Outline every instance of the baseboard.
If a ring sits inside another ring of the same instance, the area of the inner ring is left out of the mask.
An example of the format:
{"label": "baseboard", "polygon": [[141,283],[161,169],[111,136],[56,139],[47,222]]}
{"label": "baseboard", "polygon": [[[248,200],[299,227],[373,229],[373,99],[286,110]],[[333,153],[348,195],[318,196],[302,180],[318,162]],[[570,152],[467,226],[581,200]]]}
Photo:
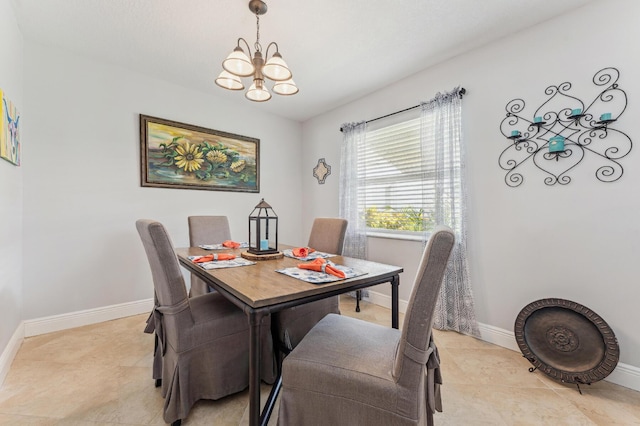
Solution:
{"label": "baseboard", "polygon": [[24,320],[24,336],[27,337],[39,335],[107,321],[134,315],[150,312],[153,307],[153,299],[139,300],[141,301],[130,302],[81,311],[29,320]]}
{"label": "baseboard", "polygon": [[[21,345],[24,338],[28,337],[102,322],[134,315],[150,312],[153,306],[153,298],[139,301],[75,312],[25,321],[18,326],[0,357],[0,385],[4,381],[13,360]],[[617,366],[605,380],[640,392],[640,368],[619,362]],[[479,327],[482,340],[514,351],[519,352],[513,332],[493,326],[480,323]],[[380,293],[370,291],[367,301],[391,309],[391,297]],[[399,311],[405,313],[407,308],[407,301],[399,300]]]}
{"label": "baseboard", "polygon": [[[372,303],[386,308],[391,309],[391,296],[369,290],[368,293],[369,293],[368,297],[367,297],[362,300],[366,300]],[[404,300],[399,300],[399,313],[405,313],[407,308],[408,302]]]}
{"label": "baseboard", "polygon": [[482,340],[520,353],[520,350],[517,344],[514,333],[510,331],[486,324],[480,323],[478,325]]}
{"label": "baseboard", "polygon": [[616,367],[611,373],[605,380],[640,392],[640,368],[630,365],[622,363],[618,363]]}
{"label": "baseboard", "polygon": [[24,339],[24,324],[22,321],[16,329],[2,353],[0,355],[0,386],[1,386],[9,371],[12,363]]}
{"label": "baseboard", "polygon": [[[479,328],[482,340],[520,353],[520,351],[513,332],[493,326],[487,324],[479,323]],[[640,391],[640,368],[627,364],[619,363],[616,367],[605,380],[615,384],[629,388],[633,390]],[[391,297],[377,292],[369,291],[369,296],[366,300],[377,305],[391,309]],[[405,313],[408,305],[408,301],[399,300],[399,311]]]}

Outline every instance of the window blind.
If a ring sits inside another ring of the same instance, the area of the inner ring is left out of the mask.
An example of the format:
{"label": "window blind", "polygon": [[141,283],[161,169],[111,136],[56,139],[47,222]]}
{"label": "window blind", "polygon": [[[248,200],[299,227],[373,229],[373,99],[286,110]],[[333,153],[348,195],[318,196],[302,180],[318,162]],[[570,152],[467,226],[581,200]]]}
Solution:
{"label": "window blind", "polygon": [[[410,232],[418,232],[431,229],[435,223],[434,204],[437,195],[435,189],[436,171],[436,155],[442,155],[448,167],[460,168],[459,153],[453,152],[436,153],[435,142],[435,131],[448,132],[449,126],[444,125],[444,129],[434,129],[434,119],[428,115],[426,119],[421,120],[417,111],[399,122],[396,116],[393,124],[385,125],[384,121],[377,124],[377,128],[367,131],[366,138],[359,147],[360,156],[356,166],[361,190],[358,195],[358,210],[364,215],[368,229]],[[451,187],[439,195],[443,197],[457,196],[461,193],[459,186],[445,181],[445,185]],[[445,215],[459,215],[459,209],[453,209]]]}

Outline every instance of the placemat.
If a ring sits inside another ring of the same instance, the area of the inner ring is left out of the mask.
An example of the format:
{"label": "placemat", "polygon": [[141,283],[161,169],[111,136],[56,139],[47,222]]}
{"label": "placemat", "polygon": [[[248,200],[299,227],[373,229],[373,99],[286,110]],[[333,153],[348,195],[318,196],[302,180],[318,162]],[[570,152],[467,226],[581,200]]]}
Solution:
{"label": "placemat", "polygon": [[332,257],[337,256],[336,254],[332,254],[318,251],[315,251],[311,253],[309,253],[307,257],[297,257],[293,255],[292,250],[293,249],[285,249],[287,250],[283,250],[283,254],[288,257],[304,261],[313,260],[317,258],[328,258]]}
{"label": "placemat", "polygon": [[[218,261],[214,261],[201,263],[197,263],[201,268],[208,270],[215,269],[236,267],[253,265],[257,262],[250,261],[241,257],[236,258],[231,260]],[[188,258],[192,261],[195,259],[202,257],[200,256],[189,256]]]}
{"label": "placemat", "polygon": [[[214,250],[231,249],[231,248],[222,246],[222,242],[218,244],[213,244],[207,245],[205,244],[197,246],[199,247],[206,250]],[[249,248],[249,243],[247,242],[241,242],[239,247],[237,248]]]}
{"label": "placemat", "polygon": [[342,271],[345,273],[345,278],[341,278],[330,274],[293,267],[276,270],[278,272],[309,283],[319,284],[338,281],[355,277],[368,274],[365,272],[359,271],[352,268],[341,265],[332,264],[333,267]]}

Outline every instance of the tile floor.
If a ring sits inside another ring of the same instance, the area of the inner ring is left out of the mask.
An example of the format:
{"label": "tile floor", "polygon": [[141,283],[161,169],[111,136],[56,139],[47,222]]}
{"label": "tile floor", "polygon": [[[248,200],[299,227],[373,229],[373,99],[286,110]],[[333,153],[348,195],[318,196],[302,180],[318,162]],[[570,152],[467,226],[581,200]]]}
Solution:
{"label": "tile floor", "polygon": [[[101,425],[162,425],[162,399],[151,378],[153,337],[142,332],[147,315],[139,315],[108,322],[25,339],[0,390],[0,425],[63,425],[78,426]],[[515,352],[455,333],[435,331],[435,336],[441,355],[444,383],[442,390],[444,412],[436,414],[435,425],[640,425],[640,393],[603,381],[585,387],[581,396],[574,386],[565,386],[548,379],[540,372],[528,373],[529,363]],[[247,425],[248,391],[217,401],[199,401],[182,425]],[[390,326],[390,314],[387,309],[363,302],[361,313],[355,314],[353,298],[342,297],[341,308],[343,314]],[[270,389],[263,386],[263,401]],[[270,423],[275,425],[276,419],[272,418]]]}

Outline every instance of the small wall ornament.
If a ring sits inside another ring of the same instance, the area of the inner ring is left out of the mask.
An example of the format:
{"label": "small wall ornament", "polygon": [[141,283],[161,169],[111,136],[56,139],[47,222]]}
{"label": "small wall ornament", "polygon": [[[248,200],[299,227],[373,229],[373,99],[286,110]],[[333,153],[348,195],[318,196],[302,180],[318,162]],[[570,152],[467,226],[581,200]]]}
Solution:
{"label": "small wall ornament", "polygon": [[316,166],[313,170],[313,176],[317,178],[319,184],[324,184],[327,176],[331,175],[331,166],[325,163],[325,158],[320,158]]}
{"label": "small wall ornament", "polygon": [[572,85],[568,82],[547,87],[544,93],[549,97],[531,114],[524,114],[525,101],[519,98],[511,100],[506,106],[506,116],[500,124],[500,131],[509,142],[509,146],[500,154],[498,161],[501,168],[507,171],[504,182],[511,187],[520,186],[524,180],[523,174],[527,165],[532,165],[546,174],[543,182],[550,187],[556,184],[566,185],[572,181],[568,173],[579,165],[586,156],[590,157],[589,164],[596,164],[595,177],[602,182],[614,182],[621,178],[624,171],[620,160],[629,154],[632,148],[632,141],[626,133],[614,128],[615,123],[625,111],[627,106],[627,95],[618,85],[620,74],[616,68],[610,67],[598,71],[593,78],[593,83],[603,88],[588,105],[568,93]]}

